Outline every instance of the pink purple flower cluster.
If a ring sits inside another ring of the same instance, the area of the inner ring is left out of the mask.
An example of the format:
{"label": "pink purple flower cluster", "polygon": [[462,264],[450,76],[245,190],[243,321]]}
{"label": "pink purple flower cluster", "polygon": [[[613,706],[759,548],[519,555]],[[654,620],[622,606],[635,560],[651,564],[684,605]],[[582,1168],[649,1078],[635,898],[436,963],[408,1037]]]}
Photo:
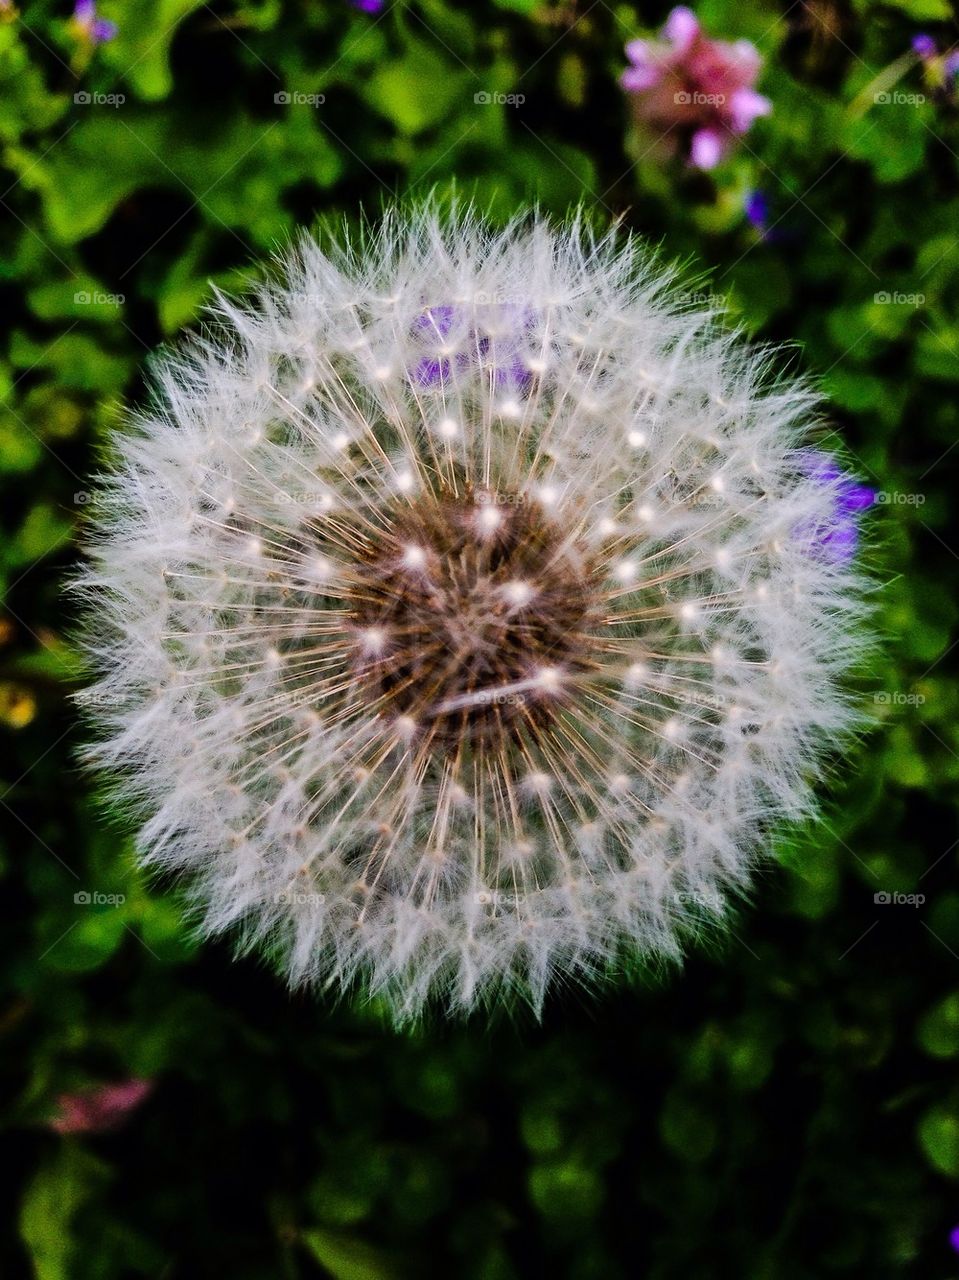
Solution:
{"label": "pink purple flower cluster", "polygon": [[657,133],[671,151],[680,151],[695,167],[710,169],[720,162],[757,117],[769,114],[772,103],[753,89],[761,67],[761,56],[751,43],[742,39],[733,43],[710,39],[704,33],[696,16],[689,8],[677,7],[669,14],[660,40],[633,40],[625,46],[630,65],[621,78],[622,87],[633,95],[636,117],[642,126]]}

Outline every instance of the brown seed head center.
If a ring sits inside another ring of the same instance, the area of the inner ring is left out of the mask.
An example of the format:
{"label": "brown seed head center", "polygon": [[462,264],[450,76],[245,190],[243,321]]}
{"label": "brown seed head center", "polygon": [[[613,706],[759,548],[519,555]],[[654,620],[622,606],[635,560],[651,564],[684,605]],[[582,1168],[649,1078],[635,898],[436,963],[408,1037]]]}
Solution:
{"label": "brown seed head center", "polygon": [[591,556],[543,506],[524,495],[475,491],[462,495],[431,496],[396,508],[382,532],[370,537],[352,589],[352,661],[382,714],[399,718],[439,740],[458,738],[474,742],[497,736],[523,719],[532,727],[551,717],[569,696],[572,678],[591,667],[600,618],[601,580]]}

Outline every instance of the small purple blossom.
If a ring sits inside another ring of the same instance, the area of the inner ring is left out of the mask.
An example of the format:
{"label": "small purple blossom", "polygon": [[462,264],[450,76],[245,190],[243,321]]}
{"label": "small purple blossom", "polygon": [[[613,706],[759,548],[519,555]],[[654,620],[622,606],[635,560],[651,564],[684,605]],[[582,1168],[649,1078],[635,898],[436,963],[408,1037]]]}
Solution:
{"label": "small purple blossom", "polygon": [[911,46],[913,50],[921,59],[926,60],[934,58],[938,53],[937,45],[934,39],[926,33],[920,33],[915,36],[911,42]]}
{"label": "small purple blossom", "polygon": [[[485,323],[469,323],[461,310],[448,303],[425,308],[414,327],[414,340],[425,346],[440,345],[441,349],[423,355],[410,370],[410,376],[423,387],[448,382],[455,371],[463,371],[476,364],[488,366],[495,386],[521,388],[529,382],[532,374],[522,358],[521,347],[532,317],[528,311],[510,304],[499,304],[479,310],[490,312]],[[497,337],[485,330],[496,326]],[[506,337],[498,336],[505,323]]]}
{"label": "small purple blossom", "polygon": [[728,42],[711,39],[701,29],[698,18],[690,9],[681,6],[672,10],[664,26],[661,40],[632,40],[625,47],[630,64],[621,77],[621,86],[633,96],[635,114],[640,124],[659,133],[666,149],[680,149],[692,166],[710,170],[723,159],[739,137],[747,133],[756,118],[770,113],[773,104],[753,89],[763,61],[755,47],[747,40]]}
{"label": "small purple blossom", "polygon": [[93,46],[110,41],[117,35],[118,29],[116,24],[100,17],[96,10],[95,0],[76,0],[71,26],[74,31],[81,39]]}
{"label": "small purple blossom", "polygon": [[784,215],[780,215],[771,226],[770,221],[772,210],[770,201],[762,190],[752,190],[744,197],[743,208],[747,220],[758,233],[760,240],[767,243],[786,243],[796,238],[796,232],[788,229],[780,229],[779,225],[782,221]]}
{"label": "small purple blossom", "polygon": [[929,86],[949,94],[955,89],[955,82],[959,74],[959,50],[954,49],[944,53],[940,52],[936,39],[926,33],[919,33],[911,40],[911,48],[922,64],[923,76]]}
{"label": "small purple blossom", "polygon": [[748,221],[760,231],[765,232],[768,223],[769,213],[769,202],[764,193],[757,189],[748,193],[744,202],[744,209]]}
{"label": "small purple blossom", "polygon": [[859,483],[843,471],[833,456],[818,450],[808,450],[803,460],[803,471],[820,487],[829,491],[832,499],[832,509],[828,517],[813,527],[805,524],[795,531],[798,536],[809,543],[810,554],[844,567],[852,560],[858,545],[858,521],[861,514],[876,502],[877,495],[875,490]]}
{"label": "small purple blossom", "polygon": [[351,0],[352,7],[360,11],[369,14],[376,14],[382,11],[385,4],[385,0]]}
{"label": "small purple blossom", "polygon": [[955,1252],[959,1253],[959,1225],[954,1227],[950,1233],[949,1240],[951,1246]]}

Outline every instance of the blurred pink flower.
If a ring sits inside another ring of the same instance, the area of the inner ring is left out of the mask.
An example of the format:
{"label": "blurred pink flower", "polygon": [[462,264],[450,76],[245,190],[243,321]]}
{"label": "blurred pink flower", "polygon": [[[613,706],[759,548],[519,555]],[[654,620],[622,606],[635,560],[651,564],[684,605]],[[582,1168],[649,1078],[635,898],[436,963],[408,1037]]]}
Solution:
{"label": "blurred pink flower", "polygon": [[641,124],[662,134],[664,143],[673,151],[681,149],[694,167],[712,169],[732,147],[736,138],[745,134],[757,117],[770,113],[773,104],[753,89],[761,66],[761,56],[749,41],[726,42],[709,39],[703,32],[696,16],[689,8],[677,7],[671,12],[662,31],[665,41],[632,40],[625,46],[630,65],[621,78],[622,87],[633,95],[636,115]]}
{"label": "blurred pink flower", "polygon": [[124,1081],[98,1086],[85,1091],[60,1094],[57,1100],[59,1112],[50,1122],[50,1127],[60,1134],[69,1134],[106,1131],[117,1126],[147,1098],[153,1087],[152,1082],[134,1078]]}

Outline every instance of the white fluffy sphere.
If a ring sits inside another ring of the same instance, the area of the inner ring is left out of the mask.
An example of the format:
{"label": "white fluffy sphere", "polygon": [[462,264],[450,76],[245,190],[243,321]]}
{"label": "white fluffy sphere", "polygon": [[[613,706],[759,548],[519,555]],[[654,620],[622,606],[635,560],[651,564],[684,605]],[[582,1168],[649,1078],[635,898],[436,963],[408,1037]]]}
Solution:
{"label": "white fluffy sphere", "polygon": [[838,681],[863,644],[862,582],[853,564],[855,488],[810,442],[815,402],[805,388],[770,375],[768,359],[688,305],[636,242],[529,217],[497,232],[468,212],[441,217],[429,209],[388,216],[359,242],[321,247],[308,237],[248,308],[221,300],[217,327],[159,365],[157,405],[117,442],[119,462],[101,486],[82,589],[88,598],[87,644],[101,677],[91,701],[101,732],[91,753],[142,817],[139,846],[147,863],[182,874],[209,932],[233,926],[277,957],[291,981],[381,993],[400,1022],[437,997],[452,1011],[516,993],[538,1008],[552,977],[596,979],[632,956],[677,956],[685,932],[721,915],[780,821],[807,815],[817,762],[851,723]]}

